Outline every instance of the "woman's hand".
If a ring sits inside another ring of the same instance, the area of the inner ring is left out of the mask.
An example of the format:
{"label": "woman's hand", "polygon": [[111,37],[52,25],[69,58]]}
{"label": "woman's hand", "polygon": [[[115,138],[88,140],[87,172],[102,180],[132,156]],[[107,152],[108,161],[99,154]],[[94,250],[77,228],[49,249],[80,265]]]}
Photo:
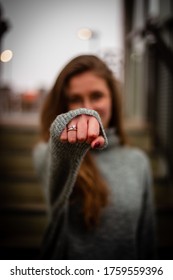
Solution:
{"label": "woman's hand", "polygon": [[[74,143],[81,142],[79,143],[86,142],[91,145],[92,148],[96,148],[101,147],[103,146],[105,141],[103,137],[100,134],[100,127],[99,123],[95,117],[87,115],[80,115],[71,120],[63,131],[60,137],[60,141],[65,142]],[[76,129],[69,130],[70,126],[71,128],[73,125]]]}

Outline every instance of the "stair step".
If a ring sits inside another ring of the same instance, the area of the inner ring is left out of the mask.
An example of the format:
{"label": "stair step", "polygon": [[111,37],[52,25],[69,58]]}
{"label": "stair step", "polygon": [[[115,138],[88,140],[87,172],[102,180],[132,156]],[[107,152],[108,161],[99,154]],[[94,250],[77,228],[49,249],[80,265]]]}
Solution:
{"label": "stair step", "polygon": [[169,248],[173,247],[173,221],[173,215],[170,215],[169,211],[167,214],[169,213],[169,215],[164,214],[164,215],[159,214],[158,216],[157,223],[158,233],[159,247],[169,247]]}
{"label": "stair step", "polygon": [[15,246],[20,248],[23,247],[39,247],[47,224],[47,218],[45,214],[43,215],[39,215],[27,214],[20,212],[22,213],[17,215],[14,213],[6,213],[6,215],[0,216],[1,231],[0,236],[1,236],[0,241],[0,246],[4,247],[5,246],[9,247],[10,246]]}
{"label": "stair step", "polygon": [[166,214],[169,213],[173,216],[173,186],[166,186],[165,184],[161,186],[157,185],[154,186],[154,197],[156,206],[158,210],[158,211],[163,212],[165,211]]}
{"label": "stair step", "polygon": [[18,127],[18,128],[9,126],[11,127],[0,127],[0,133],[1,137],[0,138],[0,147],[3,147],[3,150],[12,151],[18,150],[22,151],[23,150],[28,151],[26,150],[31,150],[38,141],[39,139],[39,132],[38,128],[30,128]]}
{"label": "stair step", "polygon": [[1,203],[0,210],[1,210],[1,214],[3,214],[3,216],[9,215],[10,213],[13,215],[15,214],[16,216],[21,215],[29,215],[34,214],[43,215],[47,215],[47,207],[46,203],[35,203],[37,202],[26,203],[20,202],[22,203],[17,203],[13,202],[15,203]]}
{"label": "stair step", "polygon": [[28,153],[23,153],[15,152],[11,153],[9,152],[7,153],[1,152],[0,165],[1,176],[6,177],[4,176],[11,177],[20,177],[24,178],[24,177],[28,178],[29,176],[30,178],[32,177],[36,178],[36,175],[33,164],[32,152]]}
{"label": "stair step", "polygon": [[37,203],[43,203],[45,202],[45,198],[43,190],[40,184],[36,182],[18,182],[13,181],[9,182],[1,182],[0,195],[0,197],[1,205],[3,201],[3,204],[19,203],[30,203],[28,202]]}

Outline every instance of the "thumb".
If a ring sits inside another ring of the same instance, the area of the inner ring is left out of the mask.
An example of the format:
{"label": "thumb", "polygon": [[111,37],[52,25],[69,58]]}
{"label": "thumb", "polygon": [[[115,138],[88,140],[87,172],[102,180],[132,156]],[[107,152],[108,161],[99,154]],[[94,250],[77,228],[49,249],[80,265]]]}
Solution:
{"label": "thumb", "polygon": [[103,146],[105,142],[104,138],[102,137],[104,136],[99,136],[91,142],[91,148],[95,149],[103,147]]}

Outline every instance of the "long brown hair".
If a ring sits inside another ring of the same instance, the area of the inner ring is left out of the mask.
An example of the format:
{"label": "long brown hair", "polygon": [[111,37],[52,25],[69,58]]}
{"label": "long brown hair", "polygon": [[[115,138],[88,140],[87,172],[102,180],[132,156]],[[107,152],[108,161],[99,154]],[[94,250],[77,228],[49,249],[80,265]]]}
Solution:
{"label": "long brown hair", "polygon": [[[93,55],[80,55],[69,62],[60,73],[53,87],[47,96],[41,113],[41,135],[44,141],[48,141],[49,137],[49,129],[51,124],[57,115],[64,113],[68,111],[68,107],[66,95],[66,90],[68,83],[72,77],[85,72],[91,71],[105,80],[111,93],[112,103],[112,115],[110,120],[109,127],[115,127],[117,135],[119,136],[120,144],[123,145],[127,142],[122,124],[121,100],[117,82],[112,72],[102,60]],[[101,210],[104,207],[108,204],[108,197],[109,193],[108,188],[98,170],[89,151],[85,157],[81,165],[77,178],[74,190],[72,197],[79,195],[83,201],[83,213],[84,221],[88,228],[97,225],[99,221]]]}

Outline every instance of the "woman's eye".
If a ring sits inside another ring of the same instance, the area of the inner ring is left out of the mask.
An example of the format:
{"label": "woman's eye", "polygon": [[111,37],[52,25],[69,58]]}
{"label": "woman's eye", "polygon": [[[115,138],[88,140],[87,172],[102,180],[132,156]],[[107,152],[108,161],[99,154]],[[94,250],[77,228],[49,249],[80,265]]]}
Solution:
{"label": "woman's eye", "polygon": [[100,92],[96,93],[95,92],[92,96],[92,99],[95,100],[101,99],[103,96],[104,95]]}
{"label": "woman's eye", "polygon": [[75,103],[80,103],[81,101],[79,97],[72,97],[68,99],[68,102],[72,104]]}

